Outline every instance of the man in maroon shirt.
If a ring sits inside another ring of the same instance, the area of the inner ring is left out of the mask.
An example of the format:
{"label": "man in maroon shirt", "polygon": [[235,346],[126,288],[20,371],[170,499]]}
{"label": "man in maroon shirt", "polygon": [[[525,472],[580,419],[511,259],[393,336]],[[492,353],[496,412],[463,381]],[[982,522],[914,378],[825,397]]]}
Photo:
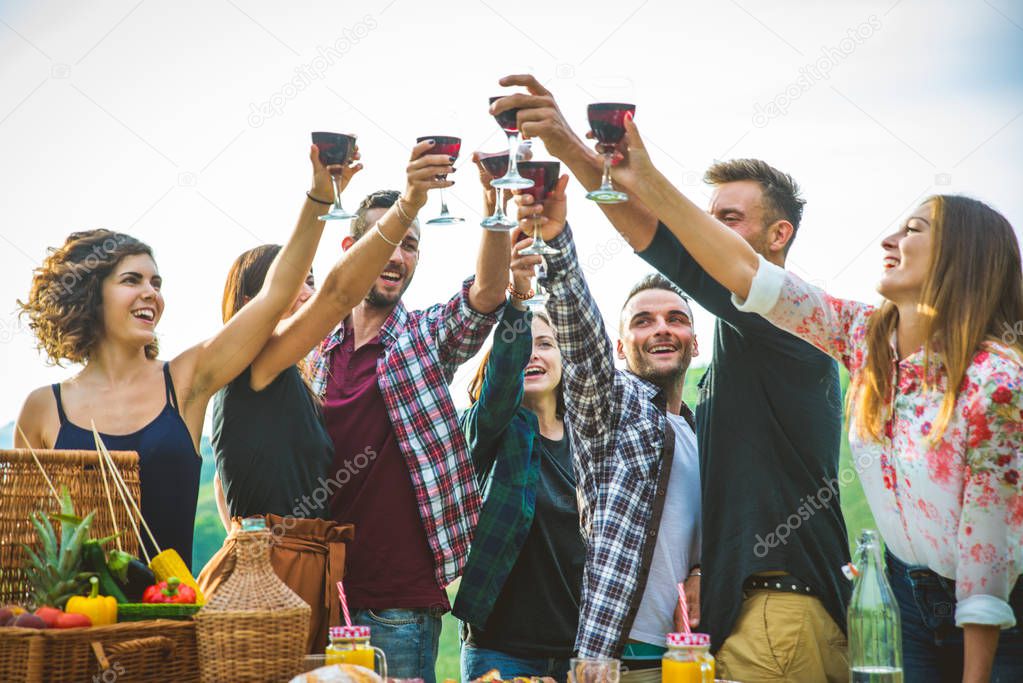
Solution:
{"label": "man in maroon shirt", "polygon": [[400,300],[418,265],[420,230],[414,217],[425,198],[384,191],[371,194],[359,206],[343,245],[347,250],[397,201],[401,214],[409,217],[412,225],[368,295],[321,345],[312,358],[314,386],[323,398],[325,422],[335,446],[331,499],[332,518],[355,525],[355,539],[348,544],[345,586],[354,622],[372,627],[372,643],[385,651],[390,677],[419,678],[432,683],[442,616],[449,608],[445,587],[461,572],[480,506],[469,454],[447,386],[458,366],[477,353],[504,305],[511,247],[507,233],[482,231],[476,276],[467,280],[451,300],[420,311],[407,311]]}

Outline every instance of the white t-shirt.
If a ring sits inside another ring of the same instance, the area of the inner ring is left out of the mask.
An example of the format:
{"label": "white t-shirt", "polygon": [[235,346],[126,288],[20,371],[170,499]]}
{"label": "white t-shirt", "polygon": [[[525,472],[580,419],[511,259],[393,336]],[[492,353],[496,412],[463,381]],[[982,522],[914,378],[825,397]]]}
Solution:
{"label": "white t-shirt", "polygon": [[633,625],[629,635],[630,639],[664,647],[666,633],[674,631],[673,614],[678,601],[678,584],[687,578],[690,567],[699,562],[701,538],[700,534],[701,502],[698,453],[696,435],[683,416],[668,414],[668,418],[675,434],[675,450],[654,552],[643,596]]}

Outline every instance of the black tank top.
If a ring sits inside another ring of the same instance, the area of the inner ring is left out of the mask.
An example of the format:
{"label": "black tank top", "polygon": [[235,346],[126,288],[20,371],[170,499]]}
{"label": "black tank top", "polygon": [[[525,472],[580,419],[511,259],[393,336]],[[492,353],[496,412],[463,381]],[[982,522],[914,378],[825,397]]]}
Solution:
{"label": "black tank top", "polygon": [[[142,514],[162,550],[174,548],[191,570],[194,526],[202,460],[195,451],[191,436],[179,412],[169,366],[166,362],[163,367],[167,402],[159,415],[142,429],[127,435],[99,434],[108,450],[137,451],[139,458]],[[70,422],[63,409],[59,384],[52,384],[56,400],[60,426],[54,449],[96,450],[92,432]],[[141,526],[142,538],[151,556],[156,552]]]}

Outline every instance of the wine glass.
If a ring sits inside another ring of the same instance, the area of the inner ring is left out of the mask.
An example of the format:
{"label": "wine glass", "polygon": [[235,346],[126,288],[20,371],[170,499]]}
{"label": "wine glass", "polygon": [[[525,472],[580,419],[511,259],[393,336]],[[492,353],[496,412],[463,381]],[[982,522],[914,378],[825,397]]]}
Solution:
{"label": "wine glass", "polygon": [[[318,148],[320,163],[325,166],[338,165],[346,165],[351,161],[356,142],[356,136],[344,134],[325,132],[313,132],[311,135],[313,144]],[[319,220],[338,220],[351,218],[353,214],[348,213],[341,205],[340,189],[339,185],[341,172],[331,173],[335,197],[334,202],[327,214],[319,216]]]}
{"label": "wine glass", "polygon": [[540,281],[547,278],[546,263],[541,260],[541,263],[534,266],[533,291],[532,297],[524,301],[523,305],[534,313],[546,313],[546,305],[550,298],[550,294]]}
{"label": "wine glass", "polygon": [[[435,143],[432,149],[428,150],[426,154],[443,154],[451,157],[452,165],[459,154],[461,141],[459,137],[445,136],[425,136],[417,138],[417,144],[431,139]],[[441,200],[441,214],[437,217],[426,221],[427,224],[437,225],[462,223],[464,219],[450,214],[443,193],[443,188],[439,188]],[[436,176],[441,180],[446,179],[447,174]]]}
{"label": "wine glass", "polygon": [[[519,172],[533,183],[532,187],[521,189],[522,193],[531,195],[537,203],[542,203],[555,186],[560,175],[560,161],[523,161],[519,166]],[[543,239],[541,228],[542,216],[538,214],[533,216],[533,243],[519,253],[526,255],[551,255],[560,253],[560,250],[550,246]]]}
{"label": "wine glass", "polygon": [[[532,181],[520,175],[516,156],[519,146],[519,136],[517,120],[518,109],[510,109],[495,115],[495,118],[508,137],[509,149],[509,160],[506,173],[502,177],[491,180],[491,186],[496,188],[513,189],[524,189],[532,186]],[[493,96],[488,99],[491,105],[497,100],[505,96]]]}
{"label": "wine glass", "polygon": [[615,147],[625,135],[624,121],[626,114],[635,112],[635,105],[620,103],[595,103],[588,106],[588,118],[593,135],[604,147],[604,161],[601,187],[586,194],[587,198],[602,204],[615,204],[628,201],[628,194],[614,189],[611,180],[611,164]]}
{"label": "wine glass", "polygon": [[[482,220],[481,226],[489,230],[498,231],[509,231],[517,225],[514,219],[506,215],[503,208],[504,190],[500,188],[495,188],[496,200],[494,214]],[[507,171],[509,160],[509,152],[478,153],[478,158],[484,169],[494,178],[502,177]]]}

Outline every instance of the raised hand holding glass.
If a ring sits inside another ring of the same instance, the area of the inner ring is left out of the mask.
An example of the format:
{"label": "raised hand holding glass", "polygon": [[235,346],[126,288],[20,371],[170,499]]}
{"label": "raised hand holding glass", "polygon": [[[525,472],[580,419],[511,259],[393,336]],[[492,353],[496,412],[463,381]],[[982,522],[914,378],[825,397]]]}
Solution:
{"label": "raised hand holding glass", "polygon": [[[459,154],[461,142],[460,138],[449,136],[424,136],[417,138],[417,143],[433,140],[434,145],[426,154],[441,154],[449,156],[452,166]],[[441,214],[437,217],[426,221],[427,224],[454,224],[464,222],[464,219],[450,214],[443,193],[443,188],[439,188],[441,203]],[[446,179],[447,174],[437,176],[440,181]]]}
{"label": "raised hand holding glass", "polygon": [[[352,159],[356,143],[356,136],[352,135],[324,132],[313,132],[311,135],[313,144],[317,146],[320,163],[326,166],[347,165]],[[328,213],[319,217],[320,220],[340,220],[350,218],[354,215],[349,213],[341,206],[340,189],[339,183],[341,172],[332,173],[332,180],[335,196],[334,203]]]}
{"label": "raised hand holding glass", "polygon": [[588,118],[593,135],[604,147],[604,162],[601,186],[587,194],[587,198],[602,204],[615,204],[628,201],[628,194],[614,189],[611,180],[611,165],[615,146],[620,143],[625,133],[624,122],[626,114],[634,114],[636,105],[620,103],[595,103],[588,106]]}
{"label": "raised hand holding glass", "polygon": [[[518,165],[520,173],[532,182],[533,186],[520,190],[524,194],[531,195],[537,204],[541,204],[554,188],[560,176],[560,161],[525,161]],[[536,254],[543,255],[551,255],[561,253],[558,249],[553,248],[544,241],[541,230],[542,218],[541,214],[536,214],[533,221],[532,244],[519,253],[526,255]]]}
{"label": "raised hand holding glass", "polygon": [[[532,181],[520,175],[518,170],[517,155],[520,141],[517,120],[518,109],[509,109],[495,115],[495,118],[508,137],[509,149],[509,160],[506,173],[502,176],[491,181],[491,185],[496,188],[513,189],[523,189],[532,186]],[[489,98],[490,105],[505,96],[493,96]]]}

